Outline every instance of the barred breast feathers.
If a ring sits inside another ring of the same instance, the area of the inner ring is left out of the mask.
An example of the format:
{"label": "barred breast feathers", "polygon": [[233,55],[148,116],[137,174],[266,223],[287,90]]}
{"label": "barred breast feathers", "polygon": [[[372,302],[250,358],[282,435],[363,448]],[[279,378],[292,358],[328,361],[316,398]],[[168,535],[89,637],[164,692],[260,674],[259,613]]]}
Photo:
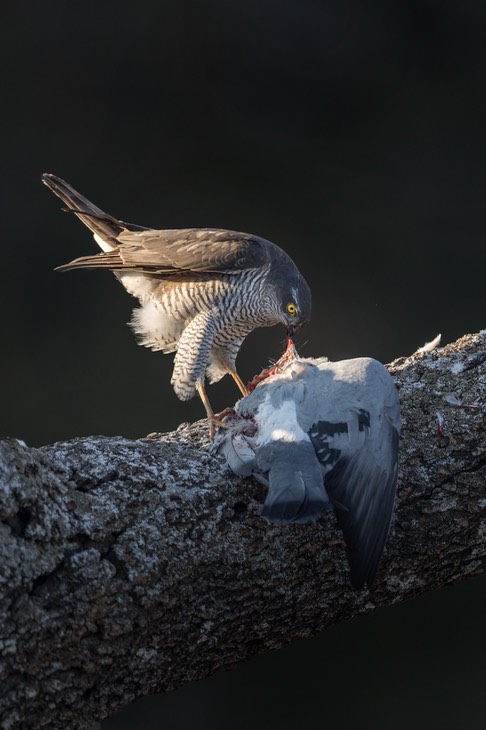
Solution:
{"label": "barred breast feathers", "polygon": [[136,336],[138,343],[155,351],[172,352],[176,350],[184,329],[200,311],[215,309],[214,299],[222,298],[227,287],[224,281],[219,279],[213,282],[204,281],[171,281],[151,276],[132,273],[118,276],[127,290],[139,299],[141,306],[133,310],[130,325]]}

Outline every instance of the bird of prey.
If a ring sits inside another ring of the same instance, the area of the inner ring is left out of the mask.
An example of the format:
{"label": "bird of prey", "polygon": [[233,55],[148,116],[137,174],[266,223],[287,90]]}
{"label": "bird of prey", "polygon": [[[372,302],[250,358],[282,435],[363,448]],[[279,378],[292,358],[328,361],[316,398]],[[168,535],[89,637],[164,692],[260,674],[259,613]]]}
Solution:
{"label": "bird of prey", "polygon": [[239,401],[233,414],[225,418],[226,428],[218,431],[213,446],[214,451],[224,454],[230,468],[240,476],[253,476],[269,488],[261,515],[276,525],[313,522],[333,508],[343,533],[353,587],[360,588],[373,584],[387,537],[395,499],[400,421],[399,399],[393,380],[382,364],[370,357],[331,362],[326,359],[303,359],[286,357],[275,375],[261,381],[250,394]]}
{"label": "bird of prey", "polygon": [[213,384],[229,372],[244,396],[248,391],[236,370],[235,360],[243,341],[254,328],[283,324],[290,336],[311,317],[311,296],[309,287],[290,257],[274,243],[254,235],[221,229],[193,228],[174,230],[157,230],[123,222],[104,212],[55,175],[45,173],[41,179],[92,232],[102,252],[95,255],[84,256],[57,268],[61,270],[102,268],[111,270],[128,291],[140,301],[140,307],[135,309],[130,323],[141,345],[167,353],[176,352],[171,383],[180,400],[188,400],[198,392],[211,424],[214,415],[205,390],[205,377]]}

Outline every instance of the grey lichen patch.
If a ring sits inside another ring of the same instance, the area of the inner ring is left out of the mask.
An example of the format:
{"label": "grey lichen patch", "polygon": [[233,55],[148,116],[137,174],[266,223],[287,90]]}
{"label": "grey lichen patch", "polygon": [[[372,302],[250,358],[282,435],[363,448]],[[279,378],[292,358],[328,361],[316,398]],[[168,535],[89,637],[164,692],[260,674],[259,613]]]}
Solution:
{"label": "grey lichen patch", "polygon": [[[486,338],[480,334],[466,336],[457,342],[431,352],[414,355],[390,364],[389,369],[396,381],[402,404],[403,435],[402,442],[402,458],[405,462],[416,452],[420,454],[422,464],[426,471],[422,476],[430,477],[429,470],[443,468],[449,474],[453,465],[456,472],[464,469],[469,462],[471,453],[481,453],[484,435],[486,396],[486,377],[484,363],[478,356],[486,347]],[[474,367],[468,367],[473,362],[478,364]]]}
{"label": "grey lichen patch", "polygon": [[[17,590],[22,586],[29,585],[39,577],[54,571],[64,556],[64,543],[71,527],[69,490],[53,471],[44,465],[36,450],[27,448],[16,439],[0,439],[0,520],[2,547],[2,559],[0,563],[0,598],[7,596],[10,591]],[[0,599],[0,609],[6,605]]]}
{"label": "grey lichen patch", "polygon": [[[464,573],[477,571],[465,557],[464,546],[481,544],[480,551],[484,557],[485,543],[481,527],[484,513],[480,507],[486,479],[486,430],[485,409],[486,403],[485,336],[480,334],[467,336],[455,343],[433,351],[398,360],[389,366],[399,389],[402,408],[402,430],[400,475],[395,522],[397,538],[403,536],[412,562],[416,562],[420,551],[427,552],[432,540],[441,544],[440,556],[441,570],[433,562],[431,571],[437,571],[437,582],[454,579],[464,566]],[[396,583],[403,588],[403,581],[411,581],[412,570],[405,570],[399,580],[396,575],[388,576],[387,584]],[[420,580],[428,587],[434,576],[428,576],[421,569]],[[408,562],[406,558],[401,563],[407,568]],[[393,552],[393,540],[388,552]]]}

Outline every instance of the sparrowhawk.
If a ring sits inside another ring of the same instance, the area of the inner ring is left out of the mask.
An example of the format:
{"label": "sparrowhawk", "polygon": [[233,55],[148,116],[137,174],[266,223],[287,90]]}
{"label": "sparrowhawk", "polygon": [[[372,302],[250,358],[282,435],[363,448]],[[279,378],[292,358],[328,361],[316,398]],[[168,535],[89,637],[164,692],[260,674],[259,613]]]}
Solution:
{"label": "sparrowhawk", "polygon": [[111,270],[129,292],[139,300],[141,306],[135,309],[130,323],[140,344],[157,351],[176,352],[171,383],[180,400],[189,400],[198,391],[210,421],[214,415],[204,388],[206,376],[210,382],[218,382],[227,372],[233,377],[244,396],[248,391],[236,371],[235,360],[244,339],[254,328],[284,324],[290,336],[311,317],[311,296],[309,287],[290,257],[275,244],[256,235],[212,228],[192,228],[176,230],[157,230],[123,222],[104,212],[55,175],[45,173],[42,180],[91,231],[102,252],[95,255],[81,257],[57,269],[64,271],[79,268],[103,268]]}
{"label": "sparrowhawk", "polygon": [[275,375],[262,381],[249,395],[238,402],[234,414],[224,418],[226,428],[218,431],[212,449],[223,454],[232,470],[240,476],[254,476],[268,488],[261,516],[276,525],[313,522],[328,511],[334,510],[345,541],[353,586],[360,588],[374,581],[389,529],[395,497],[400,423],[399,399],[393,380],[383,365],[370,357],[331,362],[324,359],[298,359],[283,360]]}

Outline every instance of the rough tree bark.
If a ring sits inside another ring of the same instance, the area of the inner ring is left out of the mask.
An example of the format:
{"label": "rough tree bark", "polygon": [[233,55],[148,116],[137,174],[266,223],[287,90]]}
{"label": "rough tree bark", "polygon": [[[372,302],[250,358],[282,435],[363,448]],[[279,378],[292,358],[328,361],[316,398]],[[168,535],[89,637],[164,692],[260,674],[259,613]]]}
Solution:
{"label": "rough tree bark", "polygon": [[206,423],[182,426],[175,432],[134,441],[121,438],[90,437],[33,449],[11,438],[0,441],[0,627],[0,712],[3,728],[85,728],[143,694],[168,691],[250,657],[322,631],[330,623],[403,600],[486,570],[486,423],[485,419],[486,337],[472,334],[442,349],[396,360],[389,367],[399,387],[402,407],[401,463],[395,517],[375,589],[355,592],[350,587],[343,543],[332,514],[312,525],[270,526],[259,517],[265,490],[254,481],[234,478],[220,458],[209,455]]}

